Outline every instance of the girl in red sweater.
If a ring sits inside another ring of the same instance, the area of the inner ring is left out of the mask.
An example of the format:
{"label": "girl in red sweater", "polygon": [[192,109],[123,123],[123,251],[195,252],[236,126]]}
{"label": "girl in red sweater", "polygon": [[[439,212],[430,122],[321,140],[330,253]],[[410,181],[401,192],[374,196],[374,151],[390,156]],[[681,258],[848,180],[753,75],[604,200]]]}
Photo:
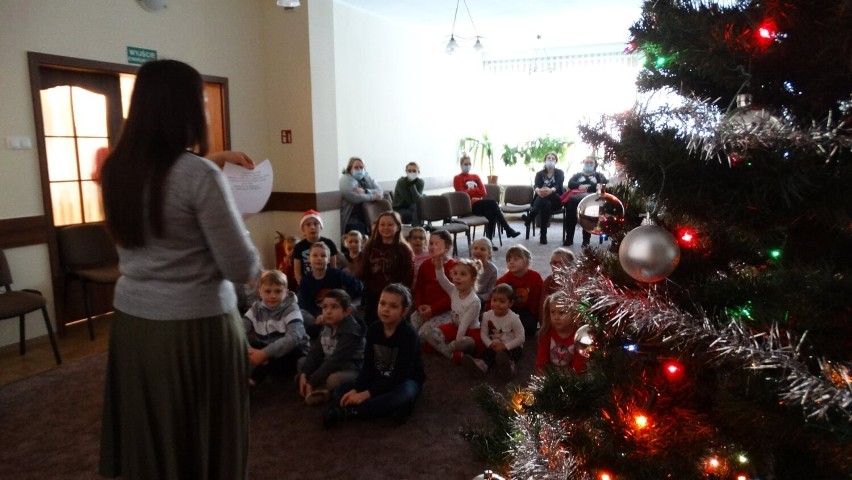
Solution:
{"label": "girl in red sweater", "polygon": [[416,331],[420,332],[424,325],[434,324],[434,328],[451,321],[451,314],[450,310],[451,300],[449,295],[437,281],[436,270],[432,262],[442,262],[445,275],[450,276],[452,269],[456,262],[450,255],[452,244],[452,239],[449,233],[442,230],[431,233],[428,244],[428,251],[432,260],[424,263],[418,270],[413,293],[415,310],[411,316],[411,322]]}
{"label": "girl in red sweater", "polygon": [[576,321],[578,313],[572,305],[569,296],[560,290],[546,298],[541,329],[539,335],[537,346],[536,371],[541,373],[548,367],[565,371],[572,370],[581,374],[586,369],[586,357],[577,351],[574,338],[578,328]]}

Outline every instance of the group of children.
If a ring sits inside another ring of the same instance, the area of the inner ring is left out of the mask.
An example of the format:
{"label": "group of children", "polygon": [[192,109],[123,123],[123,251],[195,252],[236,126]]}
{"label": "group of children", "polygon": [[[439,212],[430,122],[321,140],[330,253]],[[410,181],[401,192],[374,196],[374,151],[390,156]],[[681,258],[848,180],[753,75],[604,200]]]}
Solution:
{"label": "group of children", "polygon": [[[271,372],[296,377],[299,392],[310,406],[331,403],[323,419],[327,428],[352,418],[391,417],[404,422],[418,398],[425,378],[421,352],[435,351],[466,367],[474,377],[483,378],[491,368],[507,379],[513,376],[527,337],[535,335],[540,322],[536,370],[551,368],[585,370],[585,357],[575,352],[574,339],[578,321],[576,309],[558,289],[552,274],[545,279],[530,267],[531,253],[521,244],[509,248],[506,254],[507,272],[498,278],[490,241],[483,237],[472,243],[471,258],[452,258],[452,237],[440,229],[429,234],[421,227],[412,228],[403,240],[401,222],[394,211],[380,215],[367,242],[359,232],[348,232],[343,239],[345,250],[339,253],[333,241],[321,236],[322,218],[313,210],[304,213],[300,223],[303,239],[284,236],[276,250],[280,268],[264,272],[257,285],[258,298],[244,314],[252,371],[250,383],[255,384]],[[551,267],[555,270],[574,263],[571,251],[560,247],[552,254]]]}

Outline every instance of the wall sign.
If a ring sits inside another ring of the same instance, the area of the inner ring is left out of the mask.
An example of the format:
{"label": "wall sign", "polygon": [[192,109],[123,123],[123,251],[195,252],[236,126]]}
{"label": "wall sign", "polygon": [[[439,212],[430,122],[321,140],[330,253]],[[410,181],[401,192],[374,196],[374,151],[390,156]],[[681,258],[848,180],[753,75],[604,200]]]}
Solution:
{"label": "wall sign", "polygon": [[141,65],[148,61],[157,59],[157,52],[156,50],[141,48],[139,47],[127,46],[127,60],[128,64]]}

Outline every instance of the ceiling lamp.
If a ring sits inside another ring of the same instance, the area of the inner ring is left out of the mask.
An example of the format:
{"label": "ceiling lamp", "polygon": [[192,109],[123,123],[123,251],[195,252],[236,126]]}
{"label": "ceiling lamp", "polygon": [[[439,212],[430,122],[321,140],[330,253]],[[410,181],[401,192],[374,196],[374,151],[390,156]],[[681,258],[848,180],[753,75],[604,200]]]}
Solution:
{"label": "ceiling lamp", "polygon": [[450,39],[446,47],[446,51],[448,54],[452,54],[459,49],[459,42],[455,39],[457,38],[464,41],[473,39],[458,36],[455,35],[455,27],[459,6],[459,4],[463,2],[464,4],[474,31],[475,39],[474,50],[478,52],[484,48],[480,40],[482,38],[478,34],[467,4],[466,0],[457,0],[457,4],[456,6]]}
{"label": "ceiling lamp", "polygon": [[278,6],[283,7],[286,9],[293,9],[300,6],[301,5],[300,0],[277,0],[276,2]]}

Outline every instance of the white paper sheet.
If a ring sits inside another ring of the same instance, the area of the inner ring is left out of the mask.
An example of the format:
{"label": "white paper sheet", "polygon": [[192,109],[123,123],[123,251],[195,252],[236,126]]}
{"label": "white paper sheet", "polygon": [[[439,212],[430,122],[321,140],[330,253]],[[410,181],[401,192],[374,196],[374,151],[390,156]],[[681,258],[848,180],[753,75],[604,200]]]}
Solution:
{"label": "white paper sheet", "polygon": [[223,172],[230,186],[239,211],[244,214],[253,214],[259,212],[265,205],[271,195],[273,179],[271,163],[266,159],[258,164],[251,170],[229,163],[225,164]]}

